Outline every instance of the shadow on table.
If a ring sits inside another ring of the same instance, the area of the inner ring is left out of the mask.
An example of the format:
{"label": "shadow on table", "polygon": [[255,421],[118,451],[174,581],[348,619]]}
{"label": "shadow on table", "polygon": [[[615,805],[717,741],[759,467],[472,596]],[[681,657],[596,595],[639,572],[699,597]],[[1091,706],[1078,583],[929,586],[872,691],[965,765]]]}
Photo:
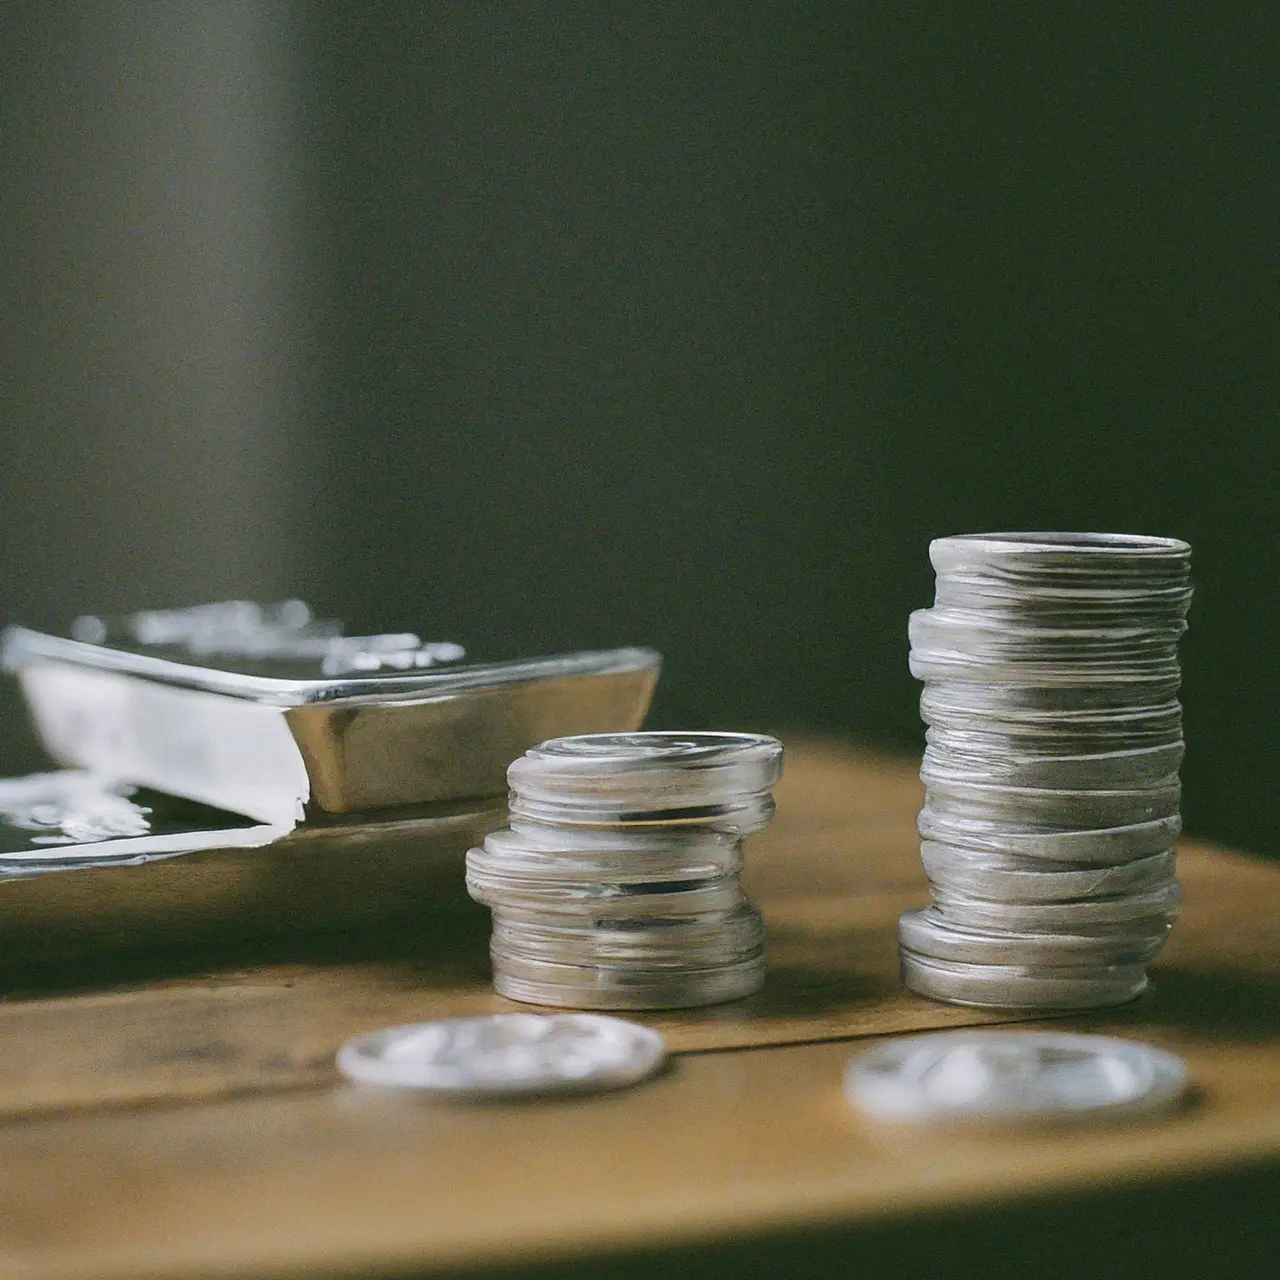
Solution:
{"label": "shadow on table", "polygon": [[[1258,974],[1223,969],[1205,970],[1158,965],[1152,968],[1150,993],[1122,1013],[1131,1025],[1182,1029],[1195,1032],[1222,1032],[1237,1041],[1269,1042],[1280,1035],[1280,981]],[[1110,1025],[1122,1011],[1113,1011],[1106,1016]]]}
{"label": "shadow on table", "polygon": [[769,904],[774,908],[766,914],[769,973],[764,987],[746,1002],[753,1010],[773,1018],[801,1011],[816,1014],[840,1011],[860,1003],[885,997],[899,986],[896,934],[883,928],[870,928],[864,923],[832,926],[829,922],[814,923],[785,918],[785,904]]}
{"label": "shadow on table", "polygon": [[879,975],[870,975],[843,968],[827,969],[818,964],[799,966],[780,965],[771,969],[761,990],[733,1007],[750,1011],[766,1018],[778,1018],[802,1012],[807,1015],[833,1014],[883,997],[894,985]]}
{"label": "shadow on table", "polygon": [[101,951],[27,957],[18,951],[0,959],[0,999],[85,992],[226,973],[252,967],[304,965],[334,966],[376,964],[440,987],[488,981],[489,911],[466,899],[455,899],[414,920],[391,922],[354,929],[278,935],[258,929],[229,928],[221,935],[207,931],[191,946],[129,947],[125,941]]}
{"label": "shadow on table", "polygon": [[771,1234],[700,1247],[681,1246],[607,1259],[536,1264],[515,1270],[465,1272],[473,1280],[658,1280],[827,1280],[876,1276],[902,1280],[1154,1280],[1257,1280],[1273,1274],[1280,1247],[1280,1166],[1273,1164],[1211,1176],[1199,1176],[1151,1187],[1109,1187],[1074,1197],[1022,1202],[868,1225]]}

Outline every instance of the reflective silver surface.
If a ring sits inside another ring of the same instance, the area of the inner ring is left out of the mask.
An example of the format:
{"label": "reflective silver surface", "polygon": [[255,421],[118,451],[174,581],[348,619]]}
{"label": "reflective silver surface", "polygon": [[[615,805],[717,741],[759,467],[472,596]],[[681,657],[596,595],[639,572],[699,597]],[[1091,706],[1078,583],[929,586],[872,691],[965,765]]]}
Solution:
{"label": "reflective silver surface", "polygon": [[[39,662],[57,662],[135,676],[280,707],[370,699],[382,700],[437,696],[555,677],[611,673],[658,665],[658,655],[643,649],[595,651],[493,662],[460,662],[465,650],[450,642],[424,643],[412,634],[359,637],[342,637],[336,623],[315,623],[325,634],[310,635],[311,624],[291,628],[270,625],[271,611],[286,606],[257,606],[247,602],[226,602],[216,605],[138,615],[116,626],[98,619],[77,619],[78,634],[102,637],[92,640],[59,637],[17,626],[5,629],[2,661],[11,672]],[[183,618],[188,624],[152,628],[138,619]],[[214,611],[205,630],[195,621],[204,609]]]}
{"label": "reflective silver surface", "polygon": [[934,605],[910,615],[910,670],[925,683],[920,709],[929,731],[920,776],[927,790],[917,824],[934,899],[930,911],[907,913],[900,925],[902,976],[908,988],[936,999],[1010,1009],[1097,1007],[1136,997],[1147,985],[1141,965],[1157,953],[1179,909],[1172,847],[1180,829],[1182,738],[1177,649],[1191,597],[1188,544],[1173,539],[1107,534],[1015,533],[943,538],[929,546],[937,577]]}
{"label": "reflective silver surface", "polygon": [[494,926],[491,944],[495,988],[502,996],[530,1003],[583,1008],[678,1008],[738,999],[757,990],[765,978],[764,923],[741,887],[742,839],[763,826],[774,811],[771,788],[782,772],[782,746],[776,739],[748,734],[657,732],[583,735],[544,742],[515,760],[509,768],[511,826],[467,854],[468,893],[492,909]]}
{"label": "reflective silver surface", "polygon": [[[0,824],[4,851],[19,856],[0,860],[0,968],[39,975],[69,963],[98,965],[118,955],[189,956],[196,950],[231,950],[247,958],[296,940],[307,955],[327,936],[345,946],[362,937],[384,941],[403,933],[421,939],[410,944],[415,955],[458,946],[438,931],[462,927],[457,921],[473,920],[463,886],[464,851],[506,821],[505,804],[495,799],[411,807],[369,815],[318,815],[272,839],[273,828],[185,800],[131,787],[126,798],[149,828],[146,836],[105,838],[74,844],[36,844],[34,838],[57,830]],[[468,923],[465,946],[483,949],[483,927]],[[62,822],[38,802],[37,817]]]}
{"label": "reflective silver surface", "polygon": [[141,654],[181,662],[192,657],[233,674],[304,678],[362,673],[385,674],[415,670],[465,658],[465,649],[451,642],[424,642],[411,633],[345,637],[340,621],[314,618],[308,605],[297,599],[262,606],[249,601],[228,601],[179,609],[143,611],[118,620],[82,615],[71,624],[71,636],[76,640],[136,655]]}
{"label": "reflective silver surface", "polygon": [[1109,930],[1103,933],[1017,931],[1004,926],[996,930],[967,927],[946,920],[932,907],[903,913],[898,920],[898,936],[903,951],[940,960],[989,965],[1011,964],[1045,968],[1093,967],[1147,962],[1160,953],[1172,926],[1165,920],[1139,922],[1131,930]]}
{"label": "reflective silver surface", "polygon": [[32,877],[75,868],[144,864],[149,861],[212,848],[241,848],[265,845],[285,834],[289,827],[260,824],[247,817],[123,784],[111,783],[84,773],[68,771],[0,780],[0,880]]}
{"label": "reflective silver surface", "polygon": [[657,825],[665,828],[683,824],[747,836],[770,822],[774,809],[771,790],[781,776],[782,748],[778,740],[761,734],[650,732],[574,735],[542,743],[511,763],[508,771],[513,819],[566,827],[580,823],[590,827]]}
{"label": "reflective silver surface", "polygon": [[1070,968],[1043,968],[1025,954],[1012,964],[980,964],[969,961],[948,961],[917,955],[904,948],[899,952],[903,985],[918,994],[959,1005],[1012,1010],[1070,1011],[1109,1007],[1130,1002],[1146,991],[1148,980],[1142,963],[1078,965]]}
{"label": "reflective silver surface", "polygon": [[[134,616],[113,645],[119,624],[80,620],[79,633],[95,639],[66,639],[14,627],[4,635],[4,665],[17,674],[45,747],[57,762],[278,823],[301,820],[309,806],[335,814],[498,794],[504,789],[506,764],[539,741],[565,734],[638,729],[648,708],[660,669],[659,654],[632,647],[490,663],[457,662],[454,645],[421,645],[416,636],[340,637],[335,624],[316,622],[299,602],[266,607],[235,603]],[[323,667],[339,659],[359,673],[325,677]]]}

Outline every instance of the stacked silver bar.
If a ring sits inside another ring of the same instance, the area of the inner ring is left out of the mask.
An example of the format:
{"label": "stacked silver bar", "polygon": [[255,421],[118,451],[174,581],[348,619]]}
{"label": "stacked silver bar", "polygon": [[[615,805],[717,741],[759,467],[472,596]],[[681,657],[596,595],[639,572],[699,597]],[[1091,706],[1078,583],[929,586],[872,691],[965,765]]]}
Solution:
{"label": "stacked silver bar", "polygon": [[1174,843],[1180,830],[1178,769],[1183,755],[1177,651],[1191,597],[1188,544],[1170,539],[1104,534],[1015,533],[939,538],[929,548],[937,579],[935,605],[910,617],[911,671],[925,683],[920,711],[929,728],[922,770],[927,799],[919,817],[922,859],[933,888],[933,907],[904,914],[899,929],[904,984],[919,993],[953,1003],[1044,1010],[1106,1006],[1133,999],[1146,987],[1145,964],[1159,952],[1177,915],[1180,894],[1174,874]]}
{"label": "stacked silver bar", "polygon": [[491,945],[495,989],[511,999],[537,1004],[598,1009],[685,1008],[737,999],[758,989],[765,977],[764,923],[740,884],[743,839],[767,826],[775,809],[771,791],[781,774],[782,745],[770,737],[744,734],[643,732],[587,735],[549,740],[510,765],[510,827],[489,836],[467,856],[467,886],[472,897],[490,907],[494,918]]}

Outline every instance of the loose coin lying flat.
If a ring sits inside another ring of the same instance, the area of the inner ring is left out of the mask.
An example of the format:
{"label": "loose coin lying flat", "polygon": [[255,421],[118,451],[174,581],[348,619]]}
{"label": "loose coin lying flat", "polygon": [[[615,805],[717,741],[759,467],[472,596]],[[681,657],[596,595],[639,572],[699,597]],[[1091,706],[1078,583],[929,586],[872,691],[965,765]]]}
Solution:
{"label": "loose coin lying flat", "polygon": [[522,1095],[604,1091],[632,1085],[654,1073],[665,1060],[665,1043],[658,1032],[620,1019],[588,1014],[501,1014],[390,1027],[347,1041],[337,1053],[337,1067],[351,1079],[361,1083],[415,1089],[442,1095],[475,1098]]}
{"label": "loose coin lying flat", "polygon": [[892,1040],[850,1060],[843,1083],[848,1101],[877,1119],[912,1122],[980,1121],[997,1122],[1052,1122],[1106,1120],[1154,1113],[1171,1107],[1185,1092],[1188,1077],[1181,1059],[1143,1044],[1105,1037],[1041,1032],[976,1031],[944,1033]]}

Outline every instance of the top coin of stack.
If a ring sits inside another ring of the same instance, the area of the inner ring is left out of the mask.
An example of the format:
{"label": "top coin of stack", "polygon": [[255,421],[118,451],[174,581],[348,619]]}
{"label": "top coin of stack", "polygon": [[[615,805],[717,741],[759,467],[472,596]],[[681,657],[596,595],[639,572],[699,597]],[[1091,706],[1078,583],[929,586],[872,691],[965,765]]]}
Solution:
{"label": "top coin of stack", "polygon": [[758,989],[764,977],[764,922],[740,885],[743,838],[767,826],[774,809],[771,789],[780,776],[782,748],[774,738],[746,734],[649,732],[587,735],[551,740],[529,751],[510,766],[510,825],[467,854],[467,884],[472,897],[492,908],[494,926],[491,945],[496,990],[510,998],[537,1004],[606,1009],[684,1007],[736,999]]}
{"label": "top coin of stack", "polygon": [[1140,994],[1147,982],[1143,965],[1159,951],[1176,915],[1179,898],[1172,849],[1180,828],[1178,769],[1183,755],[1177,650],[1191,598],[1188,544],[1173,539],[1105,534],[1012,533],[939,538],[929,548],[937,579],[935,605],[910,617],[911,671],[925,683],[920,712],[928,726],[922,771],[927,797],[919,818],[923,862],[935,890],[933,907],[904,915],[900,925],[904,981],[920,993],[959,1003],[1022,1008],[1077,1008],[1117,1003]]}

